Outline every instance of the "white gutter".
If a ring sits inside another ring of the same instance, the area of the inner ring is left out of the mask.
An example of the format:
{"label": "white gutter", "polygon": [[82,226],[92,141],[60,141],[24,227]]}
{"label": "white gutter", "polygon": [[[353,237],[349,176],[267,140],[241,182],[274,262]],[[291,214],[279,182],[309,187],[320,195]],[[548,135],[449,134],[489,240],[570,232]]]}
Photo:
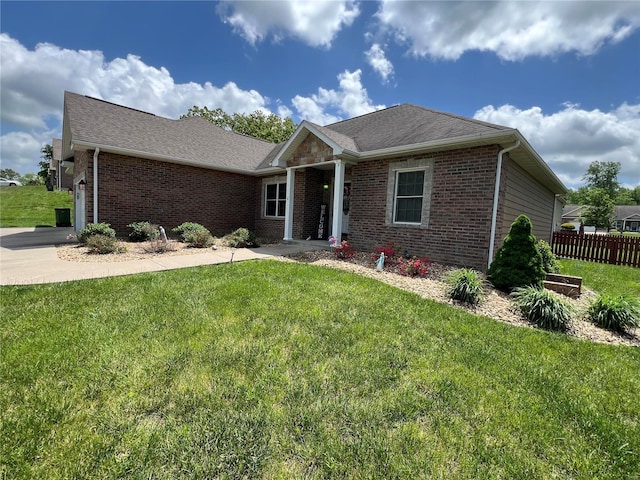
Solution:
{"label": "white gutter", "polygon": [[99,146],[94,152],[93,159],[93,223],[98,223],[98,156],[100,152]]}
{"label": "white gutter", "polygon": [[504,148],[498,153],[496,175],[494,193],[494,198],[491,223],[490,238],[487,269],[489,268],[493,260],[493,255],[495,240],[497,218],[497,214],[499,199],[500,182],[502,165],[503,154],[508,152],[520,146],[520,140],[516,140],[515,144],[509,147]]}

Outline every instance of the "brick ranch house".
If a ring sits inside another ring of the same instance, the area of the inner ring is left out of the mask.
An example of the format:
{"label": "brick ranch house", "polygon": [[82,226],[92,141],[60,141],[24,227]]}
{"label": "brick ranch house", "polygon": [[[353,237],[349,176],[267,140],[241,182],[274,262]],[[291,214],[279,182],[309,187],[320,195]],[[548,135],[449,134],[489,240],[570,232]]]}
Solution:
{"label": "brick ranch house", "polygon": [[145,220],[164,226],[167,231],[185,221],[202,223],[217,237],[244,226],[259,236],[286,240],[345,238],[359,251],[372,251],[374,246],[393,242],[410,255],[428,256],[433,261],[485,270],[517,215],[524,213],[531,218],[536,238],[549,239],[560,218],[562,207],[557,196],[566,193],[566,188],[518,130],[407,104],[400,105],[325,126],[303,121],[289,140],[278,145],[222,129],[199,117],[174,120],[65,91],[62,148],[62,160],[73,163],[76,231],[90,222],[109,222],[119,235],[126,236],[128,223]]}

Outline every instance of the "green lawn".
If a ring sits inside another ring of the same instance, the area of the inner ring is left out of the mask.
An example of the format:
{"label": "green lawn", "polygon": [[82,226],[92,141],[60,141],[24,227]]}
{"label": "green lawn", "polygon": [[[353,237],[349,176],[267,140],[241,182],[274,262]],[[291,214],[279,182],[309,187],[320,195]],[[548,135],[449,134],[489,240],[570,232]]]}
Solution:
{"label": "green lawn", "polygon": [[640,299],[640,268],[625,266],[618,266],[599,263],[568,259],[558,259],[561,269],[561,273],[568,275],[572,275],[582,277],[585,285],[591,289],[601,293],[608,293],[614,295],[623,295],[631,298]]}
{"label": "green lawn", "polygon": [[50,285],[1,287],[0,458],[3,478],[277,478],[565,478],[632,479],[640,472],[640,348],[594,344],[558,334],[506,325],[404,292],[371,279],[305,264],[259,261]]}
{"label": "green lawn", "polygon": [[69,195],[66,191],[47,191],[46,186],[25,186],[21,187],[0,187],[0,227],[23,227],[56,226],[55,207],[71,208],[71,218],[73,222],[73,195]]}

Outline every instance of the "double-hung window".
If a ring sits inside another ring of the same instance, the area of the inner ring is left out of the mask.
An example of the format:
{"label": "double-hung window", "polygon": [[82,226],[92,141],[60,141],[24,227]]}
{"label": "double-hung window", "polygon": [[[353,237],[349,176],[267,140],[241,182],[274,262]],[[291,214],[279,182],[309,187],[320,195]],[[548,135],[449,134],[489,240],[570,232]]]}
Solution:
{"label": "double-hung window", "polygon": [[269,183],[265,185],[264,215],[267,217],[285,217],[286,197],[286,183]]}
{"label": "double-hung window", "polygon": [[420,170],[402,171],[396,171],[395,187],[396,185],[394,204],[394,223],[420,224],[422,219],[423,202],[425,178],[425,169]]}

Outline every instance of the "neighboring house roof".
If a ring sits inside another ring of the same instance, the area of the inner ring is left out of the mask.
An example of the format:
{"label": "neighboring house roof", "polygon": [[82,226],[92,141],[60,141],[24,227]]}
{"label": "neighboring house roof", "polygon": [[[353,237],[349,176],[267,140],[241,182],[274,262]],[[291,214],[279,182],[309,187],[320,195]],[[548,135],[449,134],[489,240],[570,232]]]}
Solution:
{"label": "neighboring house roof", "polygon": [[[616,220],[621,220],[640,219],[640,205],[617,205],[614,209],[614,213]],[[583,212],[584,206],[572,204],[563,206],[562,218],[577,218],[583,216]]]}
{"label": "neighboring house roof", "polygon": [[335,156],[356,162],[376,158],[495,144],[510,146],[519,141],[519,146],[508,153],[513,160],[554,193],[566,193],[566,188],[518,130],[409,104],[402,104],[322,127],[303,120],[296,131],[275,156],[273,166],[286,167],[286,162],[309,134],[313,134],[332,147]]}
{"label": "neighboring house roof", "polygon": [[62,139],[52,139],[52,150],[53,154],[50,163],[49,168],[52,170],[56,170],[57,166],[60,161],[62,157]]}
{"label": "neighboring house roof", "polygon": [[98,147],[102,150],[134,156],[245,173],[251,173],[268,157],[276,145],[256,138],[227,131],[200,117],[189,117],[178,120],[173,120],[101,100],[65,91],[65,110],[63,130],[66,136],[63,151],[64,159],[72,155],[72,149],[94,149]]}

